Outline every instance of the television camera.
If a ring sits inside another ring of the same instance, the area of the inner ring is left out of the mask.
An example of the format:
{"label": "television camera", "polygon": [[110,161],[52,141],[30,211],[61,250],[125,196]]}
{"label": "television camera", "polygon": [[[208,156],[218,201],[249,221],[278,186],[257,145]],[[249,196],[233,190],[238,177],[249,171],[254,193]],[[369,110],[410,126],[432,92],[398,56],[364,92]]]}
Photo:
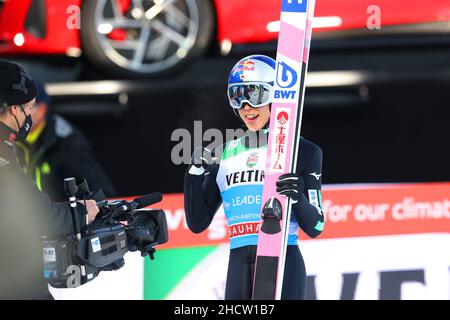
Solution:
{"label": "television camera", "polygon": [[[162,210],[144,208],[161,201],[163,196],[159,193],[153,193],[130,201],[124,200],[100,200],[90,192],[86,180],[78,180],[74,178],[64,179],[65,191],[69,198],[72,216],[75,226],[75,233],[56,240],[44,238],[43,242],[44,248],[44,276],[51,286],[58,288],[71,288],[80,286],[92,280],[102,271],[119,270],[125,263],[123,257],[128,251],[140,251],[142,256],[149,255],[152,260],[154,259],[155,246],[166,243],[169,239],[165,214]],[[87,218],[80,215],[76,202],[94,198],[97,202],[97,206],[100,210],[92,224],[86,224],[86,228],[80,229],[80,219]]]}

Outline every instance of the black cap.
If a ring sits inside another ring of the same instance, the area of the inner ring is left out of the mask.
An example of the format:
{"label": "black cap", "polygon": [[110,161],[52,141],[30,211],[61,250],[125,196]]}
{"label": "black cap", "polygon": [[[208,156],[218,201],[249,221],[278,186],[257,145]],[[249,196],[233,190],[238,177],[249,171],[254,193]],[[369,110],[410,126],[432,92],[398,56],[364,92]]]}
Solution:
{"label": "black cap", "polygon": [[21,65],[4,60],[0,60],[0,110],[8,106],[15,105],[19,105],[27,103],[35,98],[37,93],[37,90],[33,80]]}

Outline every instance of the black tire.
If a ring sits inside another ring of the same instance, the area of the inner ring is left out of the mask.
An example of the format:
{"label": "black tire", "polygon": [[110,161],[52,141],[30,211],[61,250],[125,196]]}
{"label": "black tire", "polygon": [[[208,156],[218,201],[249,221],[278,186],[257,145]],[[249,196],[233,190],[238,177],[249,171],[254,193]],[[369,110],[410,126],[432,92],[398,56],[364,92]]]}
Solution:
{"label": "black tire", "polygon": [[84,55],[92,65],[110,76],[122,78],[143,78],[156,77],[171,74],[178,70],[194,58],[200,56],[209,48],[215,32],[215,14],[214,7],[211,0],[177,0],[180,1],[195,1],[198,17],[198,29],[194,45],[192,46],[184,57],[176,63],[166,68],[150,72],[139,70],[133,70],[124,67],[116,63],[107,55],[98,38],[97,29],[95,18],[95,12],[100,0],[85,0],[82,5],[81,12],[81,28],[80,33],[82,50]]}

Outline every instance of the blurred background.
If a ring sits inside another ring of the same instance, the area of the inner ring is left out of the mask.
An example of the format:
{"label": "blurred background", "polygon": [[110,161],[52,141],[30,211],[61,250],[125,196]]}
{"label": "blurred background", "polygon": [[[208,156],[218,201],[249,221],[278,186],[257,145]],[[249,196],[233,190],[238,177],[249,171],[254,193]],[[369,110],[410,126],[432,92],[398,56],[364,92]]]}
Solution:
{"label": "blurred background", "polygon": [[[243,56],[258,53],[275,57],[281,0],[223,0],[0,0],[0,57],[23,63],[34,77],[45,82],[54,110],[83,131],[93,147],[93,152],[121,196],[132,196],[158,191],[175,196],[183,191],[183,176],[186,166],[173,164],[170,151],[179,141],[171,141],[173,130],[184,128],[193,133],[194,121],[202,121],[203,132],[210,128],[235,129],[241,125],[229,107],[226,95],[227,76],[233,65]],[[317,0],[301,135],[320,145],[324,152],[323,183],[331,188],[355,188],[372,185],[371,198],[361,198],[354,201],[386,202],[385,193],[376,191],[399,183],[414,187],[398,195],[400,203],[413,192],[415,199],[423,197],[422,201],[441,201],[443,210],[438,229],[409,228],[407,234],[434,234],[428,245],[423,248],[425,254],[431,246],[437,255],[443,253],[434,245],[443,241],[434,237],[447,231],[450,171],[449,130],[450,110],[450,3],[446,0],[413,1],[409,0]],[[319,251],[338,247],[345,251],[338,259],[351,260],[356,258],[350,252],[358,252],[350,237],[369,237],[357,241],[361,252],[379,249],[383,244],[367,240],[380,235],[370,227],[361,234],[342,233],[333,243],[331,234],[324,239],[304,241],[311,266],[308,271],[311,288],[308,298],[359,298],[364,299],[393,298],[450,298],[449,258],[424,267],[420,259],[399,269],[408,271],[425,270],[423,274],[413,274],[410,294],[394,288],[379,293],[381,283],[393,282],[371,266],[362,266],[356,261],[322,276],[313,269]],[[119,297],[152,299],[198,297],[173,294],[188,273],[195,278],[193,266],[212,258],[218,247],[226,265],[226,240],[220,237],[186,253],[181,242],[173,247],[161,250],[161,258],[143,266],[144,283],[134,294]],[[166,203],[172,233],[182,228],[181,202],[177,197],[172,203]],[[172,271],[163,284],[155,285],[151,270],[171,270],[172,261],[185,261],[186,266]],[[418,238],[406,240],[379,240],[388,248],[401,252]],[[430,280],[426,268],[447,270],[440,280]],[[222,279],[209,291],[212,295],[197,298],[221,298]],[[356,282],[358,269],[368,272],[365,289]],[[421,188],[434,187],[428,194],[441,197],[433,200],[420,193]],[[377,252],[370,258],[378,261],[394,254]],[[349,191],[342,203],[355,196],[359,193]],[[61,298],[75,298],[77,294],[60,293]],[[190,268],[184,255],[194,257]],[[354,287],[353,294],[341,295],[344,291]],[[154,286],[165,289],[155,294]]]}

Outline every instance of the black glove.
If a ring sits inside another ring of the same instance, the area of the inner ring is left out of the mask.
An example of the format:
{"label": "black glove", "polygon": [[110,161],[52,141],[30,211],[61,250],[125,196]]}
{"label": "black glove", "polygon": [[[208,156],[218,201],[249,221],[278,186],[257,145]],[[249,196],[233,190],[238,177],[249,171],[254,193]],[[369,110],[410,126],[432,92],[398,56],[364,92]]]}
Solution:
{"label": "black glove", "polygon": [[191,161],[191,165],[192,164],[198,167],[206,167],[210,165],[217,164],[217,162],[218,158],[215,156],[214,149],[212,151],[207,148],[196,147],[194,151]]}
{"label": "black glove", "polygon": [[299,175],[294,173],[290,173],[281,175],[276,183],[276,190],[280,195],[284,195],[290,198],[294,202],[292,203],[297,203],[301,199],[304,189],[304,182],[303,178]]}
{"label": "black glove", "polygon": [[205,171],[209,171],[211,167],[214,167],[218,165],[219,159],[215,155],[214,150],[212,151],[206,148],[197,147],[194,151],[193,155],[191,159],[191,169],[189,170],[189,174],[198,175],[202,175]]}

